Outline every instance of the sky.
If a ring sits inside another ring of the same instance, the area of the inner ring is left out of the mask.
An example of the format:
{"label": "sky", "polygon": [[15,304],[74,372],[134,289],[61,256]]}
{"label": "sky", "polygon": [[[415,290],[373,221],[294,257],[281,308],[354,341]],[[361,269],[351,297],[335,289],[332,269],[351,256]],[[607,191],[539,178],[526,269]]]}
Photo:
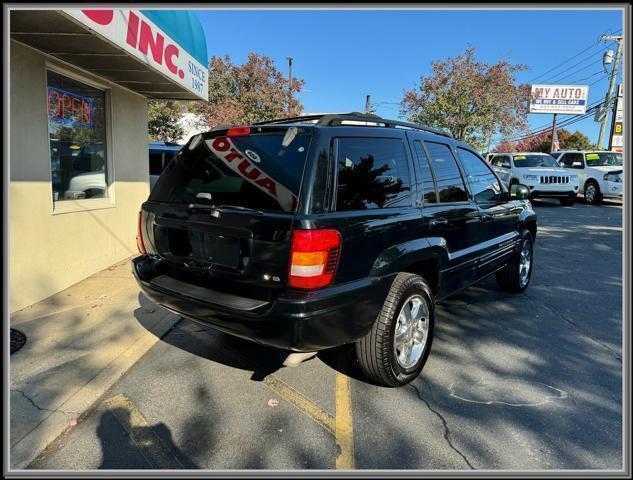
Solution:
{"label": "sky", "polygon": [[[243,63],[251,51],[270,56],[279,70],[287,74],[287,56],[293,57],[293,75],[306,81],[299,98],[306,112],[316,113],[329,112],[364,111],[365,97],[369,93],[378,115],[389,118],[398,118],[400,101],[404,92],[419,84],[420,76],[429,75],[431,62],[462,54],[470,44],[476,48],[477,59],[491,64],[503,59],[530,67],[516,75],[517,83],[589,84],[589,104],[604,100],[609,82],[602,65],[602,54],[609,49],[616,50],[615,42],[599,42],[601,34],[620,32],[622,28],[622,12],[618,10],[578,10],[319,10],[196,10],[206,32],[208,56],[228,54],[236,65]],[[597,141],[599,126],[591,117],[569,126],[572,131],[577,129]],[[552,114],[529,114],[530,129],[541,128],[552,124]],[[493,138],[493,146],[501,137]],[[559,122],[567,118],[559,115]]]}

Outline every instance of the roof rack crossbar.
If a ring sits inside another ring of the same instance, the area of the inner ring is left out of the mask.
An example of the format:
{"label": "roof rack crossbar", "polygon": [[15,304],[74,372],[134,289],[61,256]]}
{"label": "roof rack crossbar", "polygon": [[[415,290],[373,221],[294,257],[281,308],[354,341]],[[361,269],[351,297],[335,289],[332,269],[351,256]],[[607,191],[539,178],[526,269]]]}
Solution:
{"label": "roof rack crossbar", "polygon": [[352,121],[382,124],[386,127],[404,127],[412,129],[430,132],[435,134],[453,138],[451,134],[445,131],[415,123],[396,120],[386,119],[374,114],[357,112],[351,112],[349,113],[319,114],[284,118],[253,123],[253,125],[278,124],[298,123],[316,120],[316,124],[321,125],[340,125],[345,121]]}

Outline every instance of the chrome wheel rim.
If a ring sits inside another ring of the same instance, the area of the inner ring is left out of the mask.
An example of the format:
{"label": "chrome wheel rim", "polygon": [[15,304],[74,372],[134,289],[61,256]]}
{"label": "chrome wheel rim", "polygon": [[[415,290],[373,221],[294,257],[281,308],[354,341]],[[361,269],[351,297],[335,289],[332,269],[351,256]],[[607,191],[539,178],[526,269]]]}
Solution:
{"label": "chrome wheel rim", "polygon": [[393,347],[395,356],[399,365],[404,369],[408,369],[414,366],[421,358],[427,344],[429,329],[429,314],[426,302],[421,295],[416,294],[411,296],[404,302],[398,315],[394,332],[394,336]]}
{"label": "chrome wheel rim", "polygon": [[519,279],[521,287],[525,287],[529,280],[529,276],[531,265],[531,252],[532,254],[530,243],[528,240],[525,240],[522,247],[520,255],[519,270]]}
{"label": "chrome wheel rim", "polygon": [[586,190],[585,195],[586,200],[590,203],[593,202],[593,201],[595,197],[595,188],[593,185],[589,185]]}

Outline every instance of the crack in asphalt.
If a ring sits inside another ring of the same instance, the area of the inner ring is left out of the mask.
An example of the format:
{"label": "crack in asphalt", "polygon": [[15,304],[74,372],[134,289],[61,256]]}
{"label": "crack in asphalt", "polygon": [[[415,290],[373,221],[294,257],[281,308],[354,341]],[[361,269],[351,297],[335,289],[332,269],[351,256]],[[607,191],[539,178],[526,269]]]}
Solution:
{"label": "crack in asphalt", "polygon": [[463,459],[470,469],[475,470],[475,468],[470,462],[466,456],[458,449],[454,446],[450,439],[450,430],[448,426],[447,422],[443,416],[437,411],[432,408],[426,399],[423,398],[421,393],[419,389],[411,383],[409,385],[414,389],[419,399],[426,405],[428,409],[438,417],[441,421],[443,425],[444,431],[444,438],[451,449],[454,451]]}
{"label": "crack in asphalt", "polygon": [[65,414],[72,415],[76,414],[79,412],[74,412],[66,411],[59,409],[50,409],[42,407],[41,407],[34,402],[24,391],[17,389],[10,389],[11,392],[15,392],[19,393],[34,407],[40,411],[56,412],[60,412]]}

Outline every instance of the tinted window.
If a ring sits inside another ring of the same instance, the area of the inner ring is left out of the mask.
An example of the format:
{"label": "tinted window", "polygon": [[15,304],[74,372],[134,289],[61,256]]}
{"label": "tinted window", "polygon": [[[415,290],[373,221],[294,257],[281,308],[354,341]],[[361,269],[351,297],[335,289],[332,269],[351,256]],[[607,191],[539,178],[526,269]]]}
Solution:
{"label": "tinted window", "polygon": [[425,152],[421,141],[414,141],[418,159],[418,163],[422,179],[423,197],[425,203],[437,203],[437,195],[433,175],[426,152]]}
{"label": "tinted window", "polygon": [[474,198],[478,203],[495,200],[501,191],[501,186],[497,178],[483,160],[478,157],[473,153],[458,147],[457,152],[463,166]]}
{"label": "tinted window", "polygon": [[448,145],[431,142],[424,142],[430,155],[437,185],[439,197],[439,201],[443,203],[449,202],[468,201],[466,189],[462,178],[455,160]]}
{"label": "tinted window", "polygon": [[261,210],[296,211],[297,201],[311,135],[303,129],[293,127],[276,132],[236,137],[216,136],[207,138],[191,151],[185,147],[163,171],[150,195],[150,200],[177,203],[198,203],[209,202],[198,193],[212,194],[210,204],[242,206]]}
{"label": "tinted window", "polygon": [[410,175],[404,145],[401,139],[367,138],[343,138],[338,140],[338,151],[337,210],[355,210],[407,206],[411,206],[410,189]]}
{"label": "tinted window", "polygon": [[163,167],[162,162],[162,154],[158,153],[149,153],[150,167],[150,175],[160,175]]}

